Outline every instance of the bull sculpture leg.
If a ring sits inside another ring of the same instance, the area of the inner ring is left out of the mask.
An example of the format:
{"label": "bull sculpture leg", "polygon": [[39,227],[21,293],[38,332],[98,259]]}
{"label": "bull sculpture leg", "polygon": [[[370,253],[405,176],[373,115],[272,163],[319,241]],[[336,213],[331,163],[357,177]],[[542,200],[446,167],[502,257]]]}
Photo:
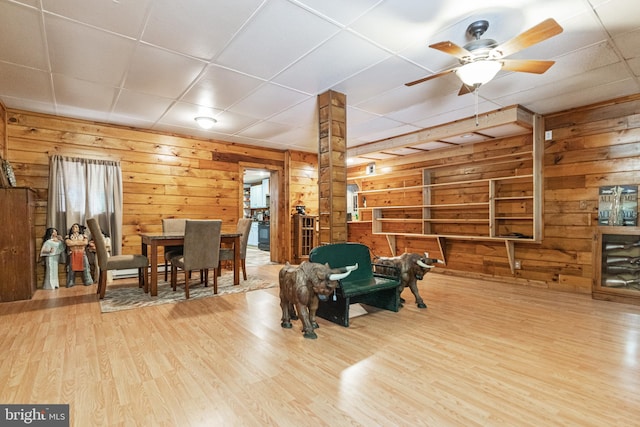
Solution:
{"label": "bull sculpture leg", "polygon": [[[417,281],[414,279],[408,283],[407,287],[409,287],[413,295],[414,295],[417,307],[423,309],[427,308],[427,306],[421,296],[420,296],[417,284]],[[404,303],[404,300],[401,299],[401,303]]]}
{"label": "bull sculpture leg", "polygon": [[307,309],[307,304],[299,302],[294,305],[290,303],[285,299],[281,299],[281,305],[282,312],[281,327],[289,329],[293,327],[291,321],[297,319],[296,312],[298,312],[303,324],[303,334],[305,338],[315,339],[318,337],[313,330],[320,327],[316,321],[315,316],[318,306],[318,299],[313,297]]}
{"label": "bull sculpture leg", "polygon": [[318,305],[318,299],[314,297],[310,303],[309,301],[308,309],[306,304],[298,303],[296,304],[296,308],[302,321],[303,325],[303,329],[302,329],[304,338],[313,339],[317,339],[317,335],[314,331],[314,329],[320,327],[315,320],[315,313],[317,309]]}
{"label": "bull sculpture leg", "polygon": [[291,311],[293,310],[293,306],[281,296],[281,300],[280,304],[282,312],[281,323],[281,327],[289,329],[292,328],[291,317]]}

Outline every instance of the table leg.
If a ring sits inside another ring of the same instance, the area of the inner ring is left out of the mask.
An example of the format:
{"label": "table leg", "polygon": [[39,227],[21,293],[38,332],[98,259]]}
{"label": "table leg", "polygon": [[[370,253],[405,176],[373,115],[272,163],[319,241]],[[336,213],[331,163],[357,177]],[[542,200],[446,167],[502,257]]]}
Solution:
{"label": "table leg", "polygon": [[157,296],[158,291],[157,286],[158,276],[157,253],[157,243],[152,241],[151,248],[151,256],[150,263],[151,267],[150,282],[150,296]]}
{"label": "table leg", "polygon": [[[145,269],[144,274],[144,292],[147,293],[149,292],[149,280],[148,269]],[[147,256],[148,250],[147,251],[148,246],[146,243],[142,242],[141,247],[141,251],[142,255]]]}
{"label": "table leg", "polygon": [[239,285],[239,270],[241,269],[240,250],[240,237],[236,237],[234,240],[234,261],[233,265],[234,279],[234,285]]}

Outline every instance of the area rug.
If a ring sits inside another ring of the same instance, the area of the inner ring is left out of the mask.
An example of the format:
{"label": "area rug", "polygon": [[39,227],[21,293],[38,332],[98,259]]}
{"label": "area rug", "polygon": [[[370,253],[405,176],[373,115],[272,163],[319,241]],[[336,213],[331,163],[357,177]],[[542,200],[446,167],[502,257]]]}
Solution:
{"label": "area rug", "polygon": [[[124,285],[113,284],[107,287],[105,298],[100,300],[101,312],[106,313],[179,302],[186,300],[183,286],[178,281],[178,287],[174,293],[169,282],[158,280],[158,295],[154,297],[144,293],[134,282]],[[240,285],[233,286],[233,274],[225,274],[218,278],[218,293],[214,295],[212,283],[207,287],[201,284],[194,278],[189,287],[190,295],[189,301],[197,299],[247,292],[255,290],[271,288],[277,286],[276,282],[250,277],[245,281],[240,278]]]}

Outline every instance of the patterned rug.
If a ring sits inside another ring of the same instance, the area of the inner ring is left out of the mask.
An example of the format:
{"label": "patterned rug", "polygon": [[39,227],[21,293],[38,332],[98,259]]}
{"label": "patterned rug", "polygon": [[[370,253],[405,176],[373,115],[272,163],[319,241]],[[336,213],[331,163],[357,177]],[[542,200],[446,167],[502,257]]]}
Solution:
{"label": "patterned rug", "polygon": [[[155,298],[145,293],[138,286],[130,281],[125,285],[114,284],[107,287],[105,298],[100,300],[101,312],[105,313],[179,302],[185,300],[184,288],[179,279],[176,291],[172,289],[169,282],[158,280],[158,294]],[[210,277],[208,288],[201,284],[193,277],[189,287],[190,295],[189,300],[247,292],[255,290],[272,288],[279,284],[251,277],[245,282],[241,277],[239,286],[233,286],[233,273],[227,273],[218,278],[218,293],[214,295]]]}

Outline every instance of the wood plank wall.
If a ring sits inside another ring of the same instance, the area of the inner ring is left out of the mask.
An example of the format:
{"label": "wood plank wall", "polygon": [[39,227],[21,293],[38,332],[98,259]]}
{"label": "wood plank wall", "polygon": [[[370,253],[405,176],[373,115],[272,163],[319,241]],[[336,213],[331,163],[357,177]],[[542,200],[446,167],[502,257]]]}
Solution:
{"label": "wood plank wall", "polygon": [[[545,129],[553,132],[553,139],[545,142],[544,165],[544,199],[543,214],[544,232],[542,244],[516,243],[516,258],[521,260],[522,268],[511,274],[504,244],[479,241],[447,240],[447,271],[453,274],[475,276],[486,275],[509,282],[579,293],[591,293],[592,263],[592,243],[597,224],[599,186],[619,184],[640,185],[640,94],[545,116]],[[350,222],[349,227],[349,240],[361,242],[371,247],[374,254],[389,257],[390,251],[385,237],[372,235],[370,222]],[[398,237],[397,242],[398,252],[428,252],[433,256],[439,256],[438,244],[432,239],[404,238]],[[460,149],[448,149],[432,153],[433,158],[459,155]],[[360,168],[351,168],[348,176],[360,176],[365,174]],[[424,167],[424,161],[404,167],[415,168]],[[385,166],[381,161],[377,168]]]}
{"label": "wood plank wall", "polygon": [[[8,135],[7,156],[15,169],[18,185],[34,188],[37,193],[36,232],[38,249],[45,230],[48,185],[49,157],[56,154],[75,157],[117,160],[121,162],[123,177],[124,204],[123,225],[123,253],[139,253],[141,244],[139,232],[160,232],[162,217],[205,218],[223,219],[223,231],[233,231],[241,211],[242,179],[241,165],[254,164],[283,169],[280,188],[285,188],[286,180],[299,182],[301,187],[292,193],[293,199],[279,202],[281,229],[285,229],[290,219],[290,207],[303,201],[313,209],[314,205],[307,197],[317,197],[311,189],[316,179],[314,174],[309,175],[306,166],[316,170],[317,154],[287,152],[218,141],[184,137],[8,109],[7,130]],[[284,262],[290,252],[291,241],[288,234],[279,232],[278,241],[272,242],[281,250],[279,261]],[[294,158],[292,170],[284,170],[287,156]],[[42,283],[43,269],[39,264],[38,283]]]}

